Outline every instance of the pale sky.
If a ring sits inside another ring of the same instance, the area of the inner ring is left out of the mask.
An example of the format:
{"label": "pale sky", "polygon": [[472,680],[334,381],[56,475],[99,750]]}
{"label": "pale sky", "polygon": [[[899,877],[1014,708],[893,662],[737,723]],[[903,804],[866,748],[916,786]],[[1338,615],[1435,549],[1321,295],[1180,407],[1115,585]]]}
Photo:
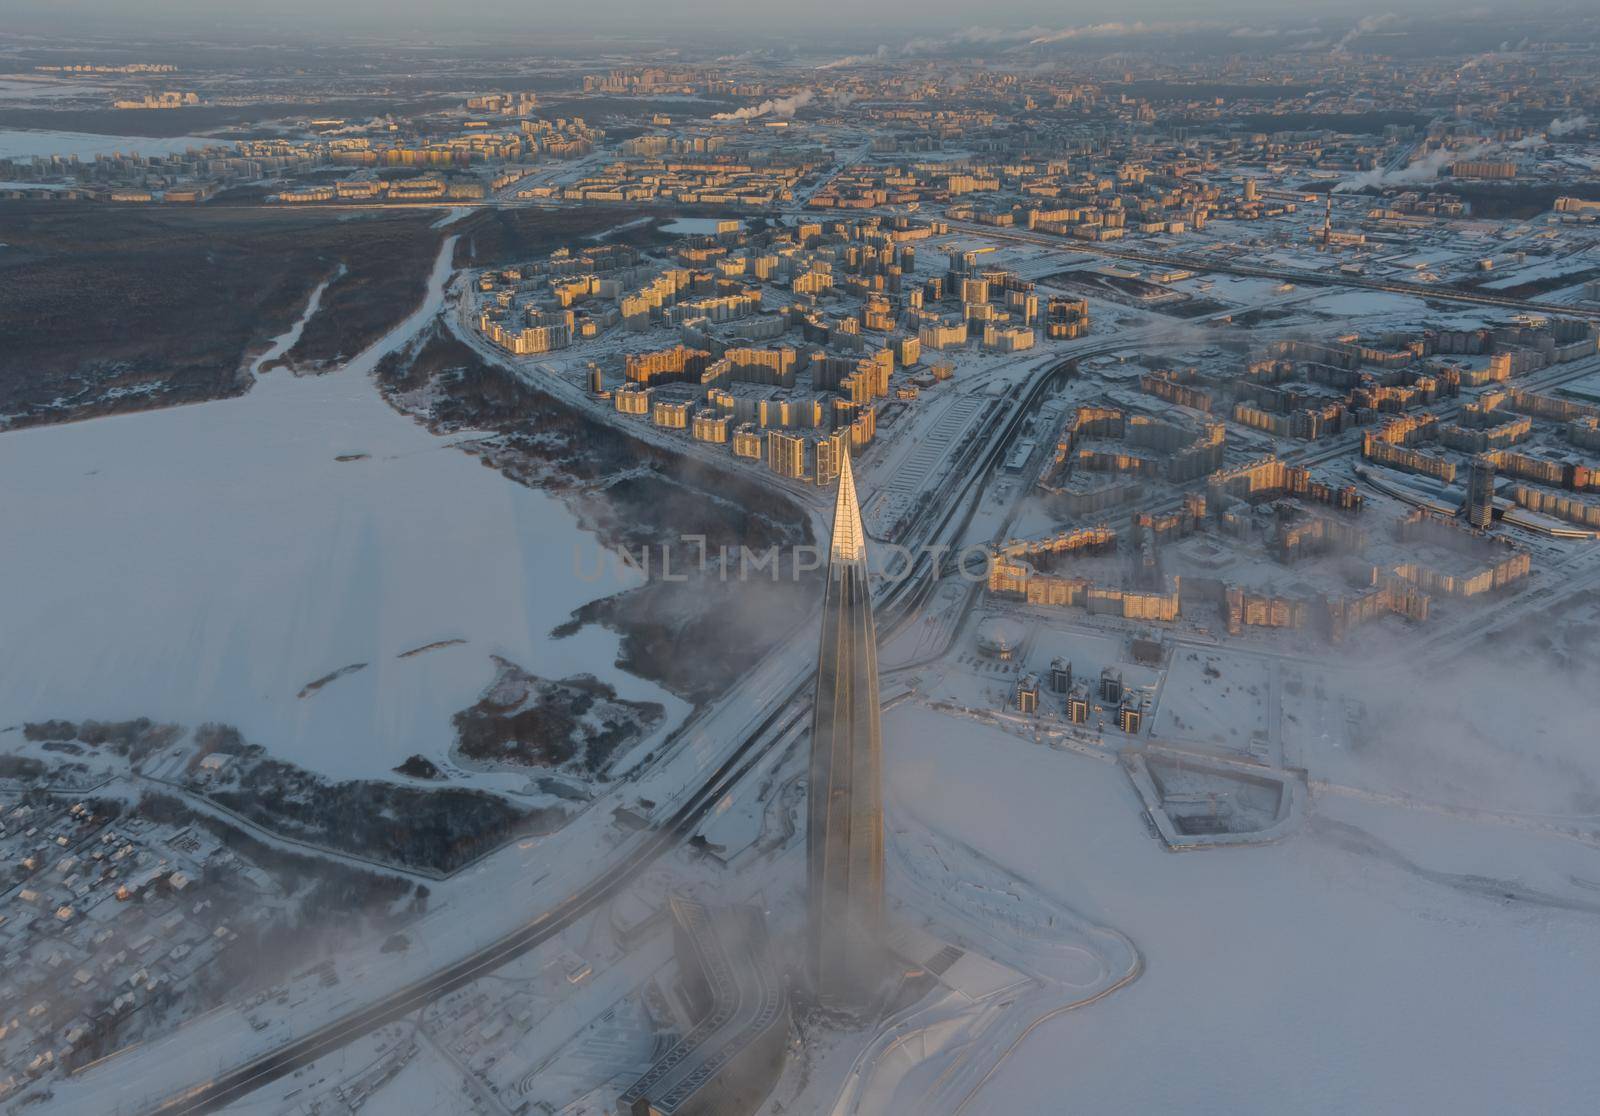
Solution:
{"label": "pale sky", "polygon": [[[802,3],[759,0],[586,0],[581,4],[533,0],[275,0],[265,5],[252,0],[31,0],[9,0],[7,24],[11,30],[80,31],[90,36],[118,29],[202,33],[230,28],[306,32],[321,28],[392,33],[425,28],[454,28],[514,38],[537,36],[542,26],[607,34],[667,27],[688,37],[717,31],[748,32],[798,30],[841,43],[885,35],[911,38],[923,32],[971,28],[979,24],[988,29],[1066,29],[1121,24],[1137,30],[1140,22],[1170,29],[1173,24],[1214,23],[1256,28],[1272,23],[1303,25],[1318,18],[1342,26],[1368,14],[1450,12],[1467,17],[1472,12],[1434,0],[1373,0],[1372,5],[1326,0],[1282,4],[1281,0],[1227,0],[1215,3],[1175,3],[1170,0],[1124,0],[1116,5],[1056,0],[1008,0],[977,7],[966,0],[808,0]],[[1518,4],[1518,13],[1529,12],[1530,5]]]}

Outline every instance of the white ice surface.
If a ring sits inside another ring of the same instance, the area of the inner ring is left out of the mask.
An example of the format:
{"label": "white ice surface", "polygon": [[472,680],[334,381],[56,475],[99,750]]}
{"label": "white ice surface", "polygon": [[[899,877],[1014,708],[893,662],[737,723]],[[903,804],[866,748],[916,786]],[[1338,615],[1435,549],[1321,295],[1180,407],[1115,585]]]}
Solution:
{"label": "white ice surface", "polygon": [[[1113,766],[1024,743],[992,729],[906,706],[885,718],[886,780],[931,824],[1065,899],[1086,917],[1129,934],[1145,958],[1146,970],[1134,983],[1093,1006],[1046,1023],[1001,1064],[970,1107],[972,1112],[1399,1113],[1591,1112],[1600,1070],[1587,1048],[1600,981],[1600,956],[1592,949],[1597,916],[1477,895],[1416,875],[1391,859],[1348,851],[1317,829],[1262,848],[1173,855],[1148,836],[1125,776]],[[1567,871],[1593,863],[1600,854],[1570,843],[1519,837],[1478,847],[1468,866],[1454,855],[1457,823],[1386,810],[1361,817],[1359,825],[1391,825],[1413,859],[1446,851],[1436,870],[1508,874],[1548,861]]]}
{"label": "white ice surface", "polygon": [[[441,757],[452,741],[451,715],[473,703],[494,674],[491,653],[504,656],[537,674],[559,677],[587,671],[613,683],[626,698],[664,701],[674,722],[685,706],[664,691],[614,668],[617,638],[595,627],[555,642],[547,634],[583,602],[625,587],[616,562],[607,562],[603,579],[587,584],[576,575],[575,551],[592,571],[597,544],[556,497],[515,484],[387,406],[367,375],[381,350],[410,334],[437,308],[444,270],[436,270],[429,306],[345,370],[317,378],[268,373],[242,398],[0,434],[0,522],[7,524],[6,589],[0,599],[0,721],[149,717],[189,724],[212,720],[234,724],[277,757],[335,777],[382,776],[413,752]],[[369,664],[300,699],[305,684],[355,662]],[[401,652],[448,638],[467,642],[400,659]]]}

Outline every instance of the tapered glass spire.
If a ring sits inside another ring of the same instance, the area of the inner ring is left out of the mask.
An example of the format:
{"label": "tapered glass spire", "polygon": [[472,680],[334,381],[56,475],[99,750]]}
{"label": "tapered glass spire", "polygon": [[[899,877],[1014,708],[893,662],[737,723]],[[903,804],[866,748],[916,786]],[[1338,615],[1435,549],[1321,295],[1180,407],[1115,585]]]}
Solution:
{"label": "tapered glass spire", "polygon": [[811,966],[819,999],[838,1006],[862,1006],[871,1001],[878,987],[883,935],[883,852],[882,767],[876,646],[864,535],[848,452],[842,460],[824,598],[812,735],[807,832]]}

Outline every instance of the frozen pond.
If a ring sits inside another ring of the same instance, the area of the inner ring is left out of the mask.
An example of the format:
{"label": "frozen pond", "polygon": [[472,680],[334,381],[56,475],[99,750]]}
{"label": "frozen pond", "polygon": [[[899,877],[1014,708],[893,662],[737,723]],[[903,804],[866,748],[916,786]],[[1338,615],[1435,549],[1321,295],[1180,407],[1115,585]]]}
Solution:
{"label": "frozen pond", "polygon": [[[318,378],[268,372],[241,398],[0,434],[0,514],[7,526],[6,585],[0,601],[0,726],[53,717],[231,722],[277,757],[338,777],[381,776],[414,752],[441,758],[453,739],[452,714],[474,703],[494,673],[494,653],[547,677],[589,672],[614,683],[625,698],[662,701],[674,724],[686,707],[660,689],[614,668],[618,638],[593,626],[558,642],[547,634],[581,603],[623,587],[613,572],[591,584],[578,576],[575,550],[592,570],[596,542],[554,496],[515,484],[383,403],[368,375],[380,352],[410,335],[438,308],[452,237],[439,260],[428,306],[344,370]],[[368,664],[300,697],[307,684],[357,663]],[[448,640],[463,641],[401,658],[404,652]]]}
{"label": "frozen pond", "polygon": [[1319,802],[1317,821],[1274,845],[1173,855],[1149,837],[1123,773],[1113,766],[1040,746],[907,704],[883,717],[890,845],[902,840],[900,814],[909,812],[959,849],[971,847],[1094,922],[1128,934],[1146,962],[1142,975],[1098,1004],[1043,1022],[970,1095],[969,1113],[1148,1113],[1256,1114],[1586,1112],[1600,1083],[1600,1069],[1584,1050],[1600,985],[1600,960],[1592,948],[1595,914],[1505,897],[1513,887],[1568,894],[1592,908],[1585,880],[1593,879],[1595,850],[1583,845],[1411,811]]}

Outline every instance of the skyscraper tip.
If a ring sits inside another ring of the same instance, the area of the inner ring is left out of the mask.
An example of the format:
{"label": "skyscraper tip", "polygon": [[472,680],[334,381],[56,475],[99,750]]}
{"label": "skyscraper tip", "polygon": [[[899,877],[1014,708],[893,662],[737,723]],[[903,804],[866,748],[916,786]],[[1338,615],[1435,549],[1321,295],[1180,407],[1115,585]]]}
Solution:
{"label": "skyscraper tip", "polygon": [[841,458],[837,496],[832,533],[831,557],[852,562],[863,558],[865,553],[865,538],[853,476],[850,453],[846,448]]}

